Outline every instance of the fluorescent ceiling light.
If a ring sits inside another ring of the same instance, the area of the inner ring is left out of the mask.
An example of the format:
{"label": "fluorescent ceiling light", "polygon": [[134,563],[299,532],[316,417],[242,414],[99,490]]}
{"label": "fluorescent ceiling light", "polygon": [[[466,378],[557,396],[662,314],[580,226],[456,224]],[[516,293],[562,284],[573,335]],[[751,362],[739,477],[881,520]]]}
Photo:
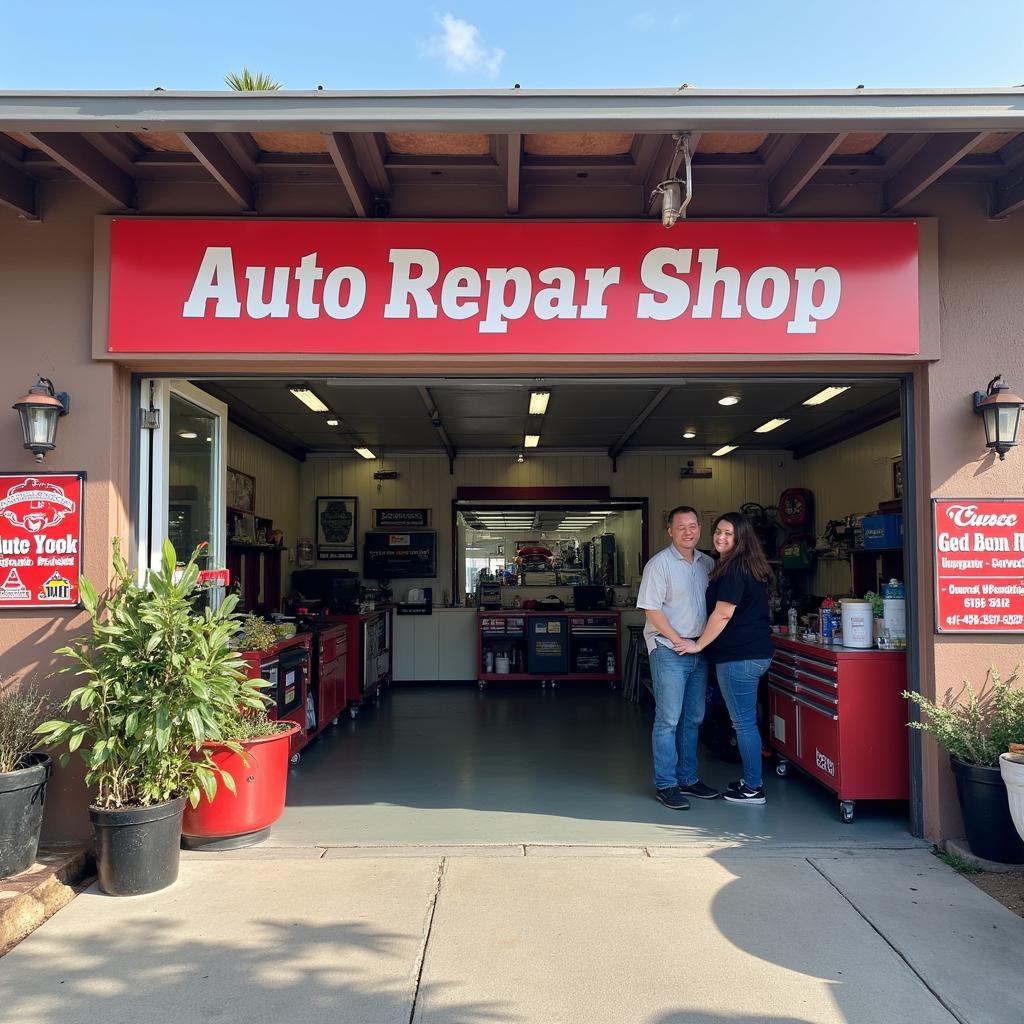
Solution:
{"label": "fluorescent ceiling light", "polygon": [[737,449],[738,445],[724,445],[712,453],[712,456],[723,456]]}
{"label": "fluorescent ceiling light", "polygon": [[738,404],[740,400],[739,396],[735,395],[727,395],[718,400],[718,404],[725,406],[732,406]]}
{"label": "fluorescent ceiling light", "polygon": [[183,430],[178,432],[178,436],[184,439],[196,439],[198,435],[193,431],[189,431]]}
{"label": "fluorescent ceiling light", "polygon": [[544,391],[530,392],[529,415],[544,415],[547,409],[550,397],[550,392]]}
{"label": "fluorescent ceiling light", "polygon": [[589,512],[589,516],[608,516],[616,514],[616,510],[597,510]]}
{"label": "fluorescent ceiling light", "polygon": [[682,434],[684,439],[692,439],[696,437],[696,433],[693,431],[687,431]]}
{"label": "fluorescent ceiling light", "polygon": [[755,429],[755,432],[760,433],[767,433],[791,421],[789,418],[775,418],[768,421]]}
{"label": "fluorescent ceiling light", "polygon": [[850,389],[849,386],[828,386],[802,403],[806,406],[814,406],[822,404],[841,394]]}
{"label": "fluorescent ceiling light", "polygon": [[369,460],[373,460],[378,457],[369,449],[365,447],[355,447],[353,450],[363,458]]}
{"label": "fluorescent ceiling light", "polygon": [[329,408],[313,391],[303,388],[290,388],[291,393],[306,406],[314,412],[321,413],[330,412]]}
{"label": "fluorescent ceiling light", "polygon": [[326,420],[326,424],[329,426],[337,426],[340,424],[338,419],[331,418]]}
{"label": "fluorescent ceiling light", "polygon": [[534,435],[526,434],[524,440],[524,448],[534,448],[538,447],[540,439],[540,435]]}

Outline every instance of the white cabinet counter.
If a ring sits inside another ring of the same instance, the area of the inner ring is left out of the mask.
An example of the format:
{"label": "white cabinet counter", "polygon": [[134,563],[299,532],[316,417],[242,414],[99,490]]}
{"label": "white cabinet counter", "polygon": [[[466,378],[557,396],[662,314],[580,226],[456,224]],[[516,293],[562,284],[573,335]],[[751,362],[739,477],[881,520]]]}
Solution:
{"label": "white cabinet counter", "polygon": [[477,611],[475,607],[434,607],[429,615],[394,615],[393,662],[393,679],[397,682],[475,681],[477,677],[476,669],[477,647],[476,627]]}

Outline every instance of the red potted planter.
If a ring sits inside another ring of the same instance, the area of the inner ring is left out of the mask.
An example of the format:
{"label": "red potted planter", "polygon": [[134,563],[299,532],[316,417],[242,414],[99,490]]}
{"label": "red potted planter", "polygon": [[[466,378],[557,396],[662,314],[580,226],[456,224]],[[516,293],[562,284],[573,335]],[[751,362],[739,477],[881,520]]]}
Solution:
{"label": "red potted planter", "polygon": [[231,850],[259,844],[269,836],[271,826],[284,810],[291,736],[300,728],[297,723],[288,723],[288,728],[274,735],[239,741],[244,757],[213,741],[204,744],[215,764],[234,778],[236,790],[234,795],[221,780],[213,801],[202,798],[194,809],[186,803],[183,820],[182,848],[197,850]]}

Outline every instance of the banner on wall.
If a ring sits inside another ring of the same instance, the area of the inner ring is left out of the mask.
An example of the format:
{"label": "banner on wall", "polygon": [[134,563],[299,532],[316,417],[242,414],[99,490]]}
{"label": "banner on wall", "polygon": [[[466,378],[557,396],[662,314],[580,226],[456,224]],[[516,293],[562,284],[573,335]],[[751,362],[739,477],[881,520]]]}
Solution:
{"label": "banner on wall", "polygon": [[933,499],[934,564],[936,585],[936,631],[942,633],[1024,633],[1024,499]]}
{"label": "banner on wall", "polygon": [[910,355],[919,352],[918,237],[914,221],[685,221],[668,231],[655,223],[315,221],[113,218],[110,241],[108,351],[112,353],[393,354],[676,354],[697,353]]}
{"label": "banner on wall", "polygon": [[80,604],[79,580],[81,569],[82,511],[84,474],[22,474],[0,473],[0,611],[17,608],[76,607]]}

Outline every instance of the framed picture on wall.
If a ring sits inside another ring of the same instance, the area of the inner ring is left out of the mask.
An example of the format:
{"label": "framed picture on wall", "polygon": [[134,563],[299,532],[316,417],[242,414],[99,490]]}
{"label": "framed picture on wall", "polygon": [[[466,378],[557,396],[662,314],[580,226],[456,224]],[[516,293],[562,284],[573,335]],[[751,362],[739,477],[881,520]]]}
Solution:
{"label": "framed picture on wall", "polygon": [[893,458],[892,465],[892,495],[893,499],[903,499],[903,462],[902,457]]}
{"label": "framed picture on wall", "polygon": [[228,467],[226,473],[226,491],[227,507],[244,512],[255,513],[255,478],[249,475]]}
{"label": "framed picture on wall", "polygon": [[357,532],[357,509],[358,499],[353,496],[322,496],[316,498],[316,510],[315,533],[318,560],[354,560],[357,556],[356,540]]}

